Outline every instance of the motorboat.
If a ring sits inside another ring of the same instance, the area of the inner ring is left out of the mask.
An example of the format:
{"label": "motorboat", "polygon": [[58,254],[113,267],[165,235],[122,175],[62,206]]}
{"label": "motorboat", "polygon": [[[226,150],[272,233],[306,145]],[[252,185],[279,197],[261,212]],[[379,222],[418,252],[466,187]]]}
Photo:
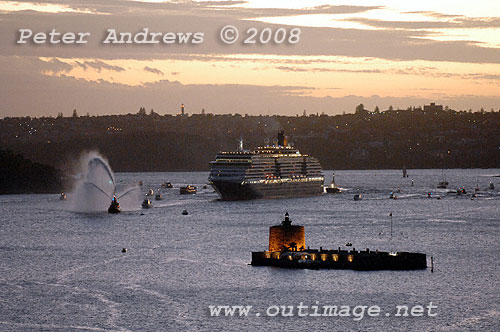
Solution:
{"label": "motorboat", "polygon": [[154,196],[154,190],[153,189],[149,189],[147,194],[145,195],[148,196]]}
{"label": "motorboat", "polygon": [[155,200],[163,200],[163,196],[158,188],[156,195],[155,196]]}
{"label": "motorboat", "polygon": [[188,186],[180,187],[180,194],[196,194],[197,190],[197,188],[195,186],[191,185],[186,185]]}
{"label": "motorboat", "polygon": [[151,201],[147,198],[143,201],[142,206],[142,208],[146,209],[151,208],[153,207],[151,206],[153,206]]}
{"label": "motorboat", "polygon": [[161,185],[163,189],[164,188],[173,188],[173,184],[172,186],[171,182],[165,182]]}
{"label": "motorboat", "polygon": [[188,215],[188,211],[187,210],[183,210],[182,213],[182,215]]}
{"label": "motorboat", "polygon": [[118,202],[116,196],[113,196],[111,203],[108,209],[108,213],[116,214],[121,212],[119,203]]}
{"label": "motorboat", "polygon": [[67,196],[63,191],[60,195],[60,200],[66,200],[67,198]]}
{"label": "motorboat", "polygon": [[362,195],[360,194],[355,194],[353,197],[354,200],[357,201],[362,199]]}

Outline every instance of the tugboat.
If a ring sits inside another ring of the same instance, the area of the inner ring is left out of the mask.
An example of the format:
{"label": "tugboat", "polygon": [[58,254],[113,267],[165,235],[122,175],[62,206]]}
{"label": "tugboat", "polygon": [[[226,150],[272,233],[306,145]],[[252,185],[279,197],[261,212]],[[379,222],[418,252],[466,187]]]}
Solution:
{"label": "tugboat", "polygon": [[163,200],[163,196],[158,188],[156,195],[155,196],[155,200]]}
{"label": "tugboat", "polygon": [[152,208],[152,204],[150,200],[147,198],[143,201],[142,206],[142,208],[147,209]]}
{"label": "tugboat", "polygon": [[336,185],[335,180],[335,174],[333,174],[332,179],[332,180],[329,186],[325,187],[327,193],[331,193],[332,194],[337,193],[341,193],[341,189]]}
{"label": "tugboat", "polygon": [[108,213],[115,214],[119,213],[121,212],[119,203],[118,202],[116,196],[113,196],[111,203],[108,209]]}
{"label": "tugboat", "polygon": [[197,188],[195,186],[191,185],[186,185],[188,186],[180,187],[180,194],[196,194],[197,190]]}

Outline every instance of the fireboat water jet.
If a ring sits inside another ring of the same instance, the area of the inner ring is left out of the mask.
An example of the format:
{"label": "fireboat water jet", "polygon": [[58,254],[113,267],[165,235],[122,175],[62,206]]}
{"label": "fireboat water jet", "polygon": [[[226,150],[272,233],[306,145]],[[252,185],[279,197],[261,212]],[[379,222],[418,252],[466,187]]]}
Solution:
{"label": "fireboat water jet", "polygon": [[[120,194],[117,193],[117,187],[113,172],[107,162],[101,156],[96,153],[89,153],[83,157],[81,162],[82,168],[80,179],[76,186],[75,192],[76,202],[76,210],[83,212],[92,212],[104,209],[103,202],[101,194],[112,201],[107,209],[108,213],[116,214],[122,212],[118,200],[139,188],[136,186],[129,188],[124,192]],[[96,192],[100,194],[95,195]]]}

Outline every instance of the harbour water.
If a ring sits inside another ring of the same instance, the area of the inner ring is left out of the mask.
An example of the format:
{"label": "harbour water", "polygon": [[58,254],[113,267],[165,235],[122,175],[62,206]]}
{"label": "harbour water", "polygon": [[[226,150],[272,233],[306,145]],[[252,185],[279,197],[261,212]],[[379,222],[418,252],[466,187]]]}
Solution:
{"label": "harbour water", "polygon": [[[72,212],[71,192],[66,201],[59,200],[59,195],[24,195],[0,196],[0,331],[264,331],[279,330],[304,331],[498,331],[500,327],[500,185],[499,170],[446,170],[449,189],[435,189],[442,176],[441,170],[409,170],[409,177],[403,178],[400,170],[336,171],[336,183],[344,189],[342,193],[308,198],[220,202],[211,188],[203,189],[207,176],[206,172],[178,173],[115,173],[117,184],[126,185],[143,181],[142,193],[168,180],[174,185],[174,189],[162,189],[164,201],[153,201],[154,209],[140,210],[141,196],[136,203],[124,204],[121,214]],[[312,248],[337,248],[351,242],[356,249],[423,252],[434,259],[434,270],[408,271],[295,270],[250,266],[251,252],[265,250],[268,244],[269,226],[279,223],[287,210],[294,224],[305,225],[306,244]],[[266,310],[271,306],[298,306],[301,302],[305,305],[379,306],[384,313],[378,317],[329,317],[321,316],[267,317]],[[212,305],[241,305],[254,307],[247,317],[212,317],[208,307]],[[436,316],[407,317],[395,315],[397,305],[426,306],[432,302]],[[200,189],[196,195],[179,195],[179,185],[194,184]],[[480,189],[476,196],[446,193],[463,186],[472,194],[477,184]],[[393,236],[390,240],[390,212],[393,220]],[[353,201],[353,194],[362,194],[363,200]],[[332,171],[325,171],[326,184],[331,178]],[[396,192],[397,200],[388,199],[391,191]],[[490,182],[495,184],[496,190],[487,189]]]}

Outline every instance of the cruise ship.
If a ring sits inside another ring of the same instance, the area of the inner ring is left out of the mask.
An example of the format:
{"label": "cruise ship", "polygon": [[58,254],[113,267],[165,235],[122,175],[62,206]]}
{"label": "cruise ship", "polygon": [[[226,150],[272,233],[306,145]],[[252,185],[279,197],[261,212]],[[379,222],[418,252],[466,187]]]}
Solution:
{"label": "cruise ship", "polygon": [[276,145],[260,147],[252,151],[245,151],[241,140],[239,150],[231,152],[219,152],[215,160],[210,163],[211,167],[209,181],[222,200],[239,200],[265,198],[303,197],[307,196],[320,195],[323,191],[324,178],[319,161],[314,157],[304,154],[288,145],[284,131],[279,131]]}

